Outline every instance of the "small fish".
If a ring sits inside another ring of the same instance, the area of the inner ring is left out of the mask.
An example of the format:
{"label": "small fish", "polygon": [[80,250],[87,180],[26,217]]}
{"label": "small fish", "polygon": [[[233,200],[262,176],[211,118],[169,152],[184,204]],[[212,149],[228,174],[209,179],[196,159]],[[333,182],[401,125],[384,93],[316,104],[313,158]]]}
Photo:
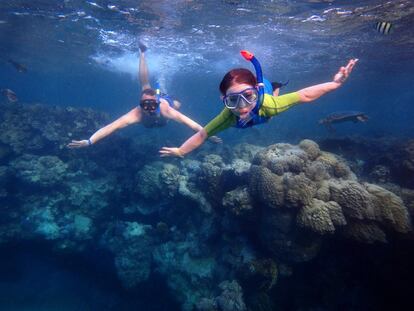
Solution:
{"label": "small fish", "polygon": [[384,35],[388,35],[390,32],[393,25],[389,22],[387,22],[381,21],[383,22],[378,22],[375,24],[375,28],[377,31],[378,32]]}
{"label": "small fish", "polygon": [[1,89],[1,91],[0,91],[3,96],[5,96],[10,103],[14,103],[18,101],[17,95],[11,90],[9,89]]}
{"label": "small fish", "polygon": [[27,72],[27,68],[26,66],[11,59],[8,59],[8,62],[13,65],[18,72],[25,73]]}

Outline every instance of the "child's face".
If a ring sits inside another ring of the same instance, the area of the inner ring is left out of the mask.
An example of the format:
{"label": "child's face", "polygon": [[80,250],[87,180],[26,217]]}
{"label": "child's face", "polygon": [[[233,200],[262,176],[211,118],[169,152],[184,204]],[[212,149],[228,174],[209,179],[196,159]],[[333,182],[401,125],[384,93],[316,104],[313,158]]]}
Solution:
{"label": "child's face", "polygon": [[[234,109],[230,109],[232,113],[241,118],[242,119],[248,117],[250,112],[253,110],[256,105],[256,100],[252,103],[245,101],[242,97],[239,102],[239,105]],[[235,84],[230,87],[226,92],[226,95],[231,94],[243,93],[243,91],[254,88],[252,86],[252,85],[244,83],[240,83],[242,84]]]}

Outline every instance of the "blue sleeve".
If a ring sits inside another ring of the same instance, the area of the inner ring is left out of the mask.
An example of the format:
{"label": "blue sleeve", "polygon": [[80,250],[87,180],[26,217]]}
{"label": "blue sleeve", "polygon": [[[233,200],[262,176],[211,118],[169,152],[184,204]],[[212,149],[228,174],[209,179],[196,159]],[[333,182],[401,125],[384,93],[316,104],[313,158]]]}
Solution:
{"label": "blue sleeve", "polygon": [[273,89],[270,81],[264,78],[263,77],[264,89],[264,93],[267,94],[272,95],[273,93]]}

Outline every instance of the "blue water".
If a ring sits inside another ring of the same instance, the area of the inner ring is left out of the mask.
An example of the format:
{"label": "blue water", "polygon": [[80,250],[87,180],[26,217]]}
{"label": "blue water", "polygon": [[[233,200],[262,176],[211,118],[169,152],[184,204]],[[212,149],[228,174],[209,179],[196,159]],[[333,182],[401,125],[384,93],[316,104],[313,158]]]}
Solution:
{"label": "blue water", "polygon": [[[147,57],[153,82],[159,79],[166,90],[184,103],[183,112],[204,124],[220,111],[218,83],[227,70],[236,66],[250,67],[238,54],[239,49],[249,49],[255,52],[263,66],[265,76],[272,80],[291,80],[285,92],[293,91],[314,84],[328,81],[340,66],[345,64],[350,57],[361,59],[347,84],[340,90],[321,99],[309,107],[299,107],[280,117],[268,127],[277,131],[284,137],[292,131],[284,129],[300,120],[303,126],[295,131],[299,137],[323,134],[314,122],[335,110],[361,110],[373,117],[368,124],[352,128],[359,134],[408,134],[413,128],[407,117],[412,114],[410,85],[413,79],[411,2],[400,1],[384,4],[380,1],[353,1],[351,5],[343,1],[298,1],[290,5],[284,1],[263,1],[255,3],[247,1],[221,1],[218,7],[198,1],[179,1],[172,5],[164,1],[157,1],[152,5],[127,1],[97,3],[102,9],[84,1],[58,1],[52,5],[42,2],[9,1],[2,4],[0,35],[3,43],[0,51],[2,60],[13,59],[29,67],[28,74],[19,74],[9,63],[0,62],[0,85],[14,90],[22,101],[61,105],[86,106],[110,112],[115,118],[136,105],[139,94],[137,79],[137,40],[141,38],[150,48]],[[388,37],[373,31],[373,23],[380,19],[391,19],[395,25],[393,31]],[[384,115],[392,122],[384,122]],[[119,10],[132,13],[123,15]],[[113,4],[117,9],[108,9]]]}
{"label": "blue water", "polygon": [[[218,86],[224,74],[233,67],[253,68],[238,54],[242,48],[253,51],[262,64],[265,77],[270,80],[291,81],[281,92],[286,93],[316,84],[330,81],[339,68],[352,58],[360,59],[351,75],[342,88],[311,103],[297,106],[274,118],[269,124],[246,130],[230,129],[220,135],[226,144],[213,150],[222,150],[237,143],[249,142],[264,146],[280,142],[296,143],[305,138],[319,140],[327,138],[360,137],[367,139],[389,138],[399,140],[414,139],[414,93],[414,3],[409,0],[386,1],[375,0],[357,1],[333,0],[213,1],[191,0],[167,1],[98,0],[94,1],[72,0],[47,1],[43,0],[13,0],[0,2],[0,89],[13,89],[22,105],[41,103],[49,106],[87,108],[106,113],[109,119],[115,119],[138,105],[140,89],[137,75],[139,39],[148,45],[147,59],[153,86],[158,82],[164,91],[183,102],[181,112],[204,125],[222,110]],[[117,277],[110,254],[73,253],[62,254],[44,241],[34,244],[29,241],[10,241],[0,246],[2,257],[0,264],[0,310],[180,310],[180,304],[170,291],[163,277],[157,275],[131,291],[124,288]],[[156,150],[164,146],[178,146],[193,133],[187,127],[169,122],[167,130],[149,130],[137,125],[121,132],[123,143],[148,139],[154,142],[146,155],[132,164],[121,157],[100,171],[86,165],[89,174],[95,178],[104,177],[107,170],[118,169],[133,179],[135,174],[130,165],[136,170],[146,163],[158,160]],[[392,293],[381,301],[375,301],[377,294],[393,284],[372,286],[375,275],[366,262],[362,265],[370,271],[359,271],[339,261],[332,269],[348,269],[361,277],[354,281],[347,275],[338,276],[347,284],[337,285],[344,295],[355,285],[364,289],[348,300],[337,302],[335,310],[375,310],[383,304],[390,311],[393,299],[409,301],[405,280],[397,286],[403,293]],[[312,311],[325,303],[312,299],[312,284],[304,290],[298,283],[319,274],[330,255],[325,254],[322,260],[298,268],[298,274],[275,289],[275,301],[281,304],[271,310],[302,310],[304,303]],[[370,119],[364,123],[343,123],[335,125],[336,133],[331,133],[317,122],[334,111],[363,111]],[[384,255],[378,262],[379,269],[384,266],[381,284],[385,284],[394,266],[399,266],[398,256]],[[116,146],[110,141],[90,157],[103,167]],[[388,35],[379,34],[373,27],[377,21],[392,21],[394,30]],[[122,202],[112,202],[113,217],[120,217]],[[8,59],[27,66],[27,73],[17,72]],[[129,202],[134,200],[127,192],[135,186],[131,182],[120,196]],[[26,199],[5,198],[6,206],[25,203]],[[303,296],[284,292],[283,285],[292,290],[303,290]],[[345,256],[354,246],[338,249],[338,256]],[[314,287],[334,286],[328,281],[323,280]],[[401,243],[397,248],[400,255],[403,249],[412,246]],[[140,218],[154,225],[160,219]],[[392,252],[391,248],[377,251],[381,254]],[[413,274],[405,260],[402,265]],[[82,151],[83,159],[89,160],[87,153]],[[325,302],[336,300],[330,296]],[[66,160],[75,157],[71,153]]]}
{"label": "blue water", "polygon": [[139,309],[152,310],[179,310],[179,306],[175,302],[173,297],[164,296],[159,300],[152,299],[150,294],[156,291],[168,294],[162,279],[153,278],[150,283],[145,284],[133,291],[125,292],[116,276],[111,264],[111,257],[104,253],[69,254],[59,255],[51,249],[51,245],[43,242],[33,242],[29,243],[14,243],[3,245],[1,249],[2,253],[7,255],[1,260],[0,299],[1,310],[135,310]]}

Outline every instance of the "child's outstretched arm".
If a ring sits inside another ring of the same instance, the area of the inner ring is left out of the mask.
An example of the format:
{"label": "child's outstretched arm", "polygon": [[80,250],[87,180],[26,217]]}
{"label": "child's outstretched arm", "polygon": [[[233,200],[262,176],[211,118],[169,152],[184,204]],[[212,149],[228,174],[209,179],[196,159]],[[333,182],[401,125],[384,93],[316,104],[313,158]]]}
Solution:
{"label": "child's outstretched arm", "polygon": [[340,67],[339,71],[333,78],[331,82],[324,83],[312,86],[299,90],[298,93],[300,97],[300,102],[310,102],[315,100],[331,91],[335,90],[341,86],[346,80],[349,76],[358,59],[351,59],[348,63],[346,67]]}
{"label": "child's outstretched arm", "polygon": [[[184,124],[192,129],[197,132],[203,129],[203,127],[199,124],[193,120],[182,113],[173,108],[166,104],[161,109],[162,113],[165,117]],[[222,141],[219,137],[215,136],[211,136],[208,140],[214,143],[222,143]]]}
{"label": "child's outstretched arm", "polygon": [[175,156],[176,157],[183,157],[188,153],[189,153],[197,148],[204,143],[208,136],[206,130],[202,129],[196,133],[184,142],[179,148],[173,147],[163,147],[159,152],[161,157]]}

